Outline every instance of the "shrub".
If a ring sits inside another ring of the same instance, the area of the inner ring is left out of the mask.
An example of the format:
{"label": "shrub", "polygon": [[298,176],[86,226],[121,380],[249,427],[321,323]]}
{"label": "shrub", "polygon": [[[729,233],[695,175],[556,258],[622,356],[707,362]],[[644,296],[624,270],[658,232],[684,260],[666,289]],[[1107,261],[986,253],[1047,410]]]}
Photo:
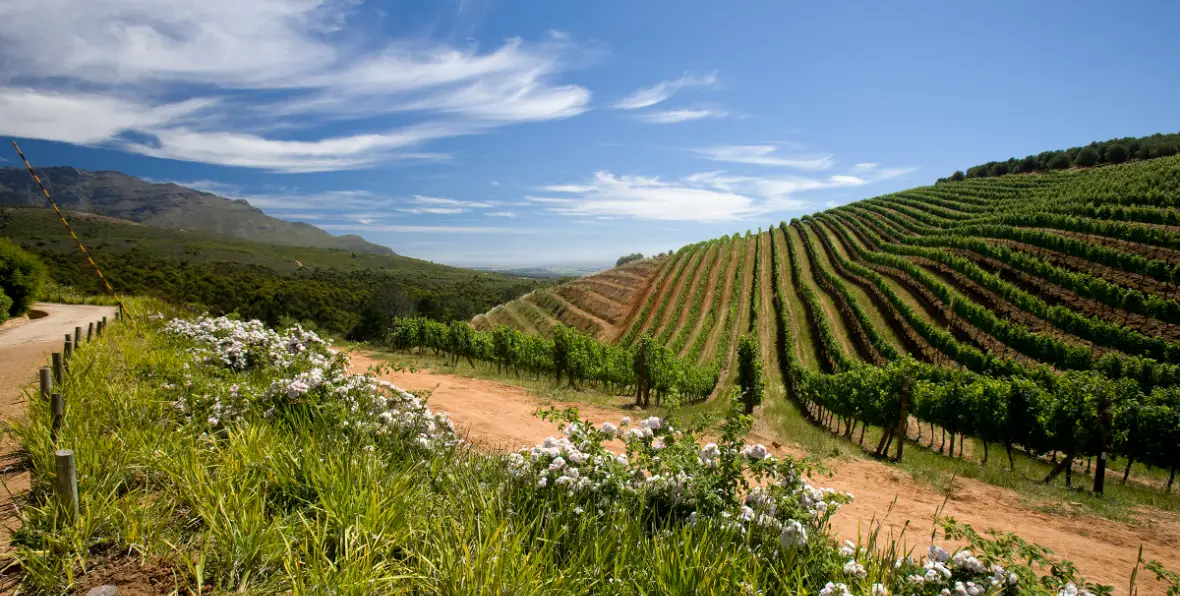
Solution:
{"label": "shrub", "polygon": [[616,262],[616,266],[621,266],[627,263],[643,259],[642,253],[634,253],[632,254],[626,255],[618,258]]}
{"label": "shrub", "polygon": [[39,293],[47,277],[46,268],[38,259],[6,238],[0,238],[0,291],[11,301],[5,313],[10,317],[23,315]]}
{"label": "shrub", "polygon": [[1120,144],[1115,143],[1107,147],[1105,153],[1105,158],[1108,163],[1117,164],[1122,163],[1128,159],[1128,150]]}
{"label": "shrub", "polygon": [[9,310],[12,305],[12,300],[0,288],[0,324],[9,319]]}
{"label": "shrub", "polygon": [[1074,165],[1085,167],[1093,166],[1097,164],[1099,156],[1096,150],[1092,147],[1084,147],[1077,155],[1074,159]]}
{"label": "shrub", "polygon": [[1060,170],[1069,168],[1071,164],[1069,157],[1066,153],[1058,153],[1049,159],[1048,164],[1048,168],[1054,170]]}

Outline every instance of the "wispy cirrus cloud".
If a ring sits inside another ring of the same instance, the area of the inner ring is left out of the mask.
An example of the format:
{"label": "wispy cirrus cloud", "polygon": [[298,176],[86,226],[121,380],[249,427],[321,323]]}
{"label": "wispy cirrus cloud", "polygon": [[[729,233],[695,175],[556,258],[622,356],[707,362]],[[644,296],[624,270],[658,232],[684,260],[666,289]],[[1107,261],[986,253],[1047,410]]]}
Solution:
{"label": "wispy cirrus cloud", "polygon": [[[351,0],[44,0],[34,3],[3,3],[0,10],[0,104],[0,134],[112,148],[156,157],[285,172],[312,172],[361,168],[394,161],[446,159],[446,155],[423,149],[433,141],[449,137],[485,133],[501,126],[571,117],[589,109],[590,92],[582,86],[557,81],[582,49],[566,35],[551,35],[534,43],[512,38],[487,51],[418,39],[379,40],[365,35],[366,6]],[[348,134],[330,133],[326,123],[348,122]],[[41,27],[44,14],[54,14],[54,27]]]}
{"label": "wispy cirrus cloud", "polygon": [[514,212],[506,211],[498,211],[494,212],[488,212],[484,215],[491,217],[516,218],[517,216]]}
{"label": "wispy cirrus cloud", "polygon": [[739,221],[770,213],[815,207],[811,201],[801,195],[810,191],[858,187],[914,171],[908,168],[876,169],[871,175],[835,174],[818,177],[809,177],[796,175],[770,176],[731,175],[723,171],[702,172],[667,181],[658,177],[638,176],[619,176],[606,171],[595,172],[591,183],[570,185],[589,188],[573,197],[560,199],[526,196],[525,201],[543,204],[546,211],[573,216],[598,218],[611,217],[628,217],[649,220],[712,222]]}
{"label": "wispy cirrus cloud", "polygon": [[835,163],[831,154],[778,156],[778,147],[774,145],[721,145],[709,147],[693,149],[694,152],[705,158],[713,161],[772,166],[786,167],[803,170],[823,170],[831,168]]}
{"label": "wispy cirrus cloud", "polygon": [[612,107],[629,110],[638,109],[652,106],[667,100],[682,89],[689,87],[711,86],[717,82],[716,72],[710,72],[700,75],[686,74],[674,80],[663,81],[653,86],[639,89],[626,97],[615,102]]}
{"label": "wispy cirrus cloud", "polygon": [[709,118],[721,118],[727,116],[728,112],[720,110],[704,109],[677,109],[675,110],[670,110],[644,113],[638,116],[640,120],[651,123],[660,124],[668,124],[684,122]]}

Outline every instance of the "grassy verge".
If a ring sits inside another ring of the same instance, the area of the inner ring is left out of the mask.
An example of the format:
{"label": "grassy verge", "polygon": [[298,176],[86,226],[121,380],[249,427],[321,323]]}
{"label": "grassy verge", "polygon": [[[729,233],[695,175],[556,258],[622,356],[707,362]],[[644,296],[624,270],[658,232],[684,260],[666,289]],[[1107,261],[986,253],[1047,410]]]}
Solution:
{"label": "grassy verge", "polygon": [[[918,587],[906,577],[923,571],[918,561],[895,567],[895,545],[876,541],[838,548],[826,535],[828,511],[816,498],[839,503],[840,496],[803,487],[791,461],[740,452],[742,419],[733,415],[721,448],[701,447],[693,430],[647,421],[628,442],[627,461],[601,452],[601,440],[612,433],[579,426],[569,441],[513,459],[476,454],[450,442],[440,420],[414,398],[346,373],[305,335],[294,331],[256,348],[259,330],[200,343],[201,326],[186,339],[166,332],[135,302],[138,326],[113,325],[102,339],[79,347],[62,388],[67,405],[63,427],[53,434],[47,404],[31,398],[28,422],[15,429],[28,456],[33,484],[14,543],[22,593],[58,593],[86,588],[87,577],[132,560],[168,584],[163,590],[186,593],[673,594],[743,594],[854,593],[933,594],[953,581],[987,581],[995,572],[972,570],[1003,563],[1020,594],[1054,594],[1070,576],[1041,580],[1026,560],[1045,573],[1042,555],[967,534],[967,540],[981,557],[932,551],[948,572]],[[76,519],[53,498],[55,448],[76,452],[80,509]],[[540,482],[532,478],[572,478],[559,451],[586,470],[587,483]],[[749,474],[769,480],[752,508],[745,506]]]}

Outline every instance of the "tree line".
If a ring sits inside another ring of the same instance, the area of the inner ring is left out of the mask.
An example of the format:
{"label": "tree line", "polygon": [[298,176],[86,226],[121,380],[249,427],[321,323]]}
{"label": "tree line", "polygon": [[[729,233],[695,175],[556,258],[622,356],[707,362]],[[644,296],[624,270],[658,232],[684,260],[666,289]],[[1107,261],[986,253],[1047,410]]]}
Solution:
{"label": "tree line", "polygon": [[1118,138],[1057,151],[1047,151],[1021,158],[1012,157],[1005,161],[993,161],[971,167],[964,171],[957,171],[949,177],[937,179],[939,183],[960,181],[969,178],[983,178],[1018,173],[1030,173],[1107,164],[1116,164],[1134,160],[1142,160],[1175,155],[1180,151],[1180,133],[1167,134],[1157,133],[1149,136]]}

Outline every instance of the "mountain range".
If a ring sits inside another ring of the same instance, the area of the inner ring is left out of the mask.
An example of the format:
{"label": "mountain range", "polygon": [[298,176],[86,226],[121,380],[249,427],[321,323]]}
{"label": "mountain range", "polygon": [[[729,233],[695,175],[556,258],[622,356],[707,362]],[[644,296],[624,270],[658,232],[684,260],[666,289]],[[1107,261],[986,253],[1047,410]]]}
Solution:
{"label": "mountain range", "polygon": [[[391,255],[392,249],[369,242],[357,235],[335,236],[310,224],[287,221],[269,216],[243,199],[231,199],[170,183],[153,183],[116,171],[89,171],[66,167],[38,168],[38,173],[60,208],[118,218],[160,228],[208,231],[252,241],[281,245],[302,246]],[[0,167],[0,205],[25,206],[45,205],[45,198],[24,168]]]}

